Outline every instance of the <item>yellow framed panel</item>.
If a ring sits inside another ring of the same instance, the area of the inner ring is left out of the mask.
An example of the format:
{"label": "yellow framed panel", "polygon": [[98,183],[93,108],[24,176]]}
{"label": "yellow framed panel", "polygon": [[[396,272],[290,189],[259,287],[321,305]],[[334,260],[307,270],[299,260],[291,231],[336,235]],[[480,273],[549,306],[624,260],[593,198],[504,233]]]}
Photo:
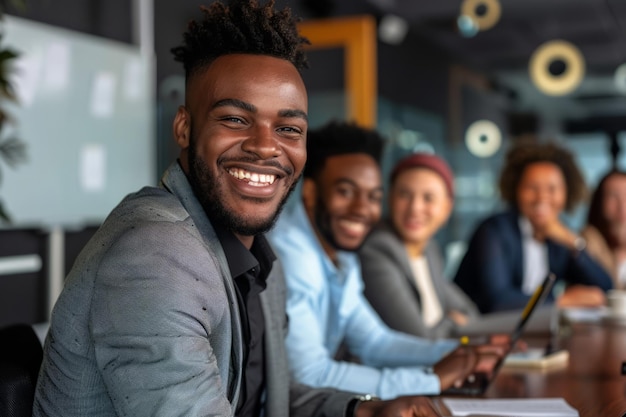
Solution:
{"label": "yellow framed panel", "polygon": [[377,78],[376,21],[372,16],[360,16],[344,17],[304,21],[298,24],[300,34],[310,40],[310,49],[335,48],[344,48],[344,68],[346,84],[345,89],[348,99],[347,119],[355,121],[361,126],[373,128],[376,124]]}

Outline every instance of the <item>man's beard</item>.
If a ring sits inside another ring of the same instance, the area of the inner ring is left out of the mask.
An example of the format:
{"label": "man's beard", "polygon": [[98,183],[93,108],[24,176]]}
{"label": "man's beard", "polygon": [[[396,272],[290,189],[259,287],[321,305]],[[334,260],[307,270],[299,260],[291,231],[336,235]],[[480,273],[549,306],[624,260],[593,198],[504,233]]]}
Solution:
{"label": "man's beard", "polygon": [[[297,181],[294,182],[280,202],[274,214],[266,219],[255,220],[246,218],[242,216],[237,216],[237,209],[230,210],[224,204],[221,197],[223,188],[223,184],[215,178],[206,164],[198,155],[195,148],[195,142],[193,139],[190,144],[188,152],[190,172],[189,173],[189,181],[196,196],[209,218],[211,222],[220,224],[228,230],[236,234],[244,236],[255,236],[269,231],[274,225],[288,197],[294,191]],[[252,201],[264,202],[265,200],[248,197],[246,198]]]}
{"label": "man's beard", "polygon": [[356,247],[345,247],[338,242],[332,230],[331,223],[331,217],[326,205],[318,194],[314,215],[316,225],[319,232],[323,239],[325,239],[334,249],[343,251],[354,252],[358,251],[364,243],[365,239]]}

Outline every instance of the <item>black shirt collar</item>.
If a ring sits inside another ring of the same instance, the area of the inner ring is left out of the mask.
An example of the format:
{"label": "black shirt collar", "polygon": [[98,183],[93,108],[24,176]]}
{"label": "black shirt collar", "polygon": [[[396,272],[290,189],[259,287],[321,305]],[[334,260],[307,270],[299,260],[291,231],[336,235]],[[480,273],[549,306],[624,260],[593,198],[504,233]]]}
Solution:
{"label": "black shirt collar", "polygon": [[231,275],[234,278],[238,277],[256,268],[252,273],[263,281],[267,278],[276,257],[264,235],[256,235],[252,246],[249,251],[234,234],[220,225],[214,225],[215,231],[224,251],[228,264]]}

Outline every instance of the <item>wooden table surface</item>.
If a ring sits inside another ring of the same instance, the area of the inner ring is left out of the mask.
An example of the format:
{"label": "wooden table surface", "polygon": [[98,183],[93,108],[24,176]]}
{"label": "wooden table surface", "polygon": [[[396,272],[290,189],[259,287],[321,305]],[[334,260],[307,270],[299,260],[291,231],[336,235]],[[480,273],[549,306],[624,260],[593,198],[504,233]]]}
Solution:
{"label": "wooden table surface", "polygon": [[[554,344],[558,347],[567,349],[570,353],[568,366],[549,370],[515,369],[503,368],[485,394],[484,398],[537,398],[562,397],[572,406],[577,409],[581,417],[619,417],[626,416],[626,376],[621,374],[622,363],[626,361],[626,324],[617,324],[604,321],[598,323],[576,323],[561,328],[562,335],[554,338]],[[530,346],[545,346],[550,338],[549,335],[524,337]]]}

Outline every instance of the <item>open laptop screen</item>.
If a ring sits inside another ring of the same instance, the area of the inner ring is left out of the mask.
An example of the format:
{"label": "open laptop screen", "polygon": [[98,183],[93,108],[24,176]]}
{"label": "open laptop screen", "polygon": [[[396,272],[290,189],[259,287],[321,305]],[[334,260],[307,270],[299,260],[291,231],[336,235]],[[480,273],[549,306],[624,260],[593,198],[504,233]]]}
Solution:
{"label": "open laptop screen", "polygon": [[544,279],[541,284],[537,287],[523,310],[519,320],[511,335],[512,346],[519,339],[533,311],[540,305],[550,292],[556,280],[556,276],[550,272]]}
{"label": "open laptop screen", "polygon": [[[551,291],[556,280],[556,276],[550,272],[532,294],[529,300],[524,308],[516,325],[512,331],[510,337],[512,347],[518,341],[522,333],[532,314],[543,301]],[[491,382],[496,376],[505,359],[506,354],[496,364],[492,372],[489,376],[485,374],[476,374],[466,380],[462,386],[458,387],[453,386],[441,392],[441,395],[479,395],[484,393]]]}

